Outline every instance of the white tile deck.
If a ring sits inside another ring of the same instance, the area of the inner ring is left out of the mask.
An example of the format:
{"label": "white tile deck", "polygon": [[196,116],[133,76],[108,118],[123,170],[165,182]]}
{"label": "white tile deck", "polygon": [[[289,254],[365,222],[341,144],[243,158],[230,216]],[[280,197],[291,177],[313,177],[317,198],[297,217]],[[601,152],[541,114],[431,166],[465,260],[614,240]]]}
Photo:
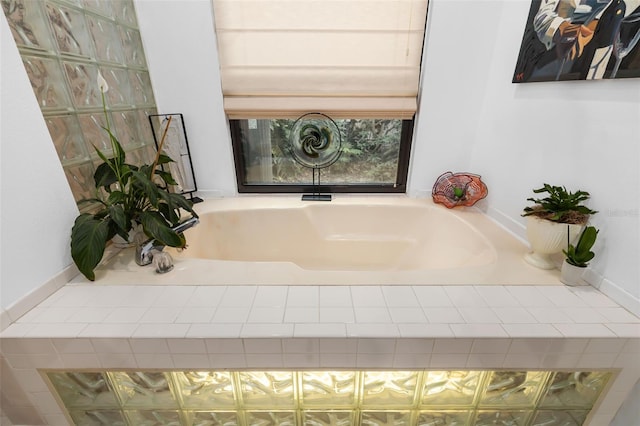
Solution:
{"label": "white tile deck", "polygon": [[0,333],[1,359],[20,383],[28,401],[37,411],[44,424],[64,424],[61,410],[51,401],[44,383],[37,370],[66,368],[111,369],[142,368],[383,368],[612,368],[621,371],[601,405],[593,414],[592,424],[612,418],[622,401],[613,401],[628,392],[640,375],[640,320],[592,287],[538,286],[343,286],[134,286],[69,283]]}

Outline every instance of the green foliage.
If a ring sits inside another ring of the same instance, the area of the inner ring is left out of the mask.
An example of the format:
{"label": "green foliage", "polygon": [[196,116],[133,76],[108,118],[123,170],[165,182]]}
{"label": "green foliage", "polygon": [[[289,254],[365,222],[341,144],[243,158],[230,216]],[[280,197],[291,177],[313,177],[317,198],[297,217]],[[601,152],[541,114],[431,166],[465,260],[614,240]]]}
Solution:
{"label": "green foliage", "polygon": [[528,198],[527,200],[536,204],[530,207],[525,207],[523,216],[535,215],[559,223],[584,223],[589,215],[598,213],[581,204],[590,198],[590,193],[579,190],[575,192],[568,192],[565,187],[557,186],[552,186],[545,183],[543,187],[532,191],[537,194],[545,193],[549,194],[543,198]]}
{"label": "green foliage", "polygon": [[567,250],[562,250],[566,257],[567,262],[578,267],[586,267],[589,261],[593,259],[595,255],[591,250],[596,241],[599,230],[592,226],[588,226],[583,231],[576,245],[568,244]]}
{"label": "green foliage", "polygon": [[[94,176],[97,197],[80,201],[94,203],[98,206],[92,213],[82,213],[76,219],[71,232],[71,254],[75,264],[83,275],[91,281],[95,280],[94,270],[101,260],[108,242],[117,234],[128,241],[130,231],[138,224],[142,225],[144,233],[149,237],[164,245],[174,247],[186,247],[184,235],[176,233],[171,229],[179,223],[182,209],[197,217],[192,208],[192,203],[180,194],[169,192],[168,186],[176,184],[170,173],[158,167],[172,161],[167,155],[158,154],[155,162],[151,165],[136,166],[125,162],[125,153],[120,144],[109,128],[107,119],[107,126],[103,129],[109,134],[113,157],[108,158],[96,147],[96,152],[103,162],[97,167]],[[103,95],[103,108],[106,116],[106,108]]]}

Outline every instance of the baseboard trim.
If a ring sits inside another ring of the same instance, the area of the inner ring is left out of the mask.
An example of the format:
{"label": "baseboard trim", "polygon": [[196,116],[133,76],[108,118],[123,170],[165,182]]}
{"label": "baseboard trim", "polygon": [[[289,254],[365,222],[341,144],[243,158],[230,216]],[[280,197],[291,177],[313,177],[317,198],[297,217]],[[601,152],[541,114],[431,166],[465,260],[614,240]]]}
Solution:
{"label": "baseboard trim", "polygon": [[5,309],[0,314],[0,332],[5,330],[9,326],[65,285],[80,272],[73,263],[67,267],[40,286],[34,289]]}

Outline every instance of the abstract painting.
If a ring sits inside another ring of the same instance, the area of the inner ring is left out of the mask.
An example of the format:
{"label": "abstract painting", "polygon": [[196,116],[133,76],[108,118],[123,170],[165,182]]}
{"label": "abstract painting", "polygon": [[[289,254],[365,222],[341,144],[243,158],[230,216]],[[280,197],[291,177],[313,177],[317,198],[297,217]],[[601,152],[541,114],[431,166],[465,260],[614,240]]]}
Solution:
{"label": "abstract painting", "polygon": [[640,77],[640,0],[532,0],[520,51],[513,78],[514,83],[549,81],[610,79]]}

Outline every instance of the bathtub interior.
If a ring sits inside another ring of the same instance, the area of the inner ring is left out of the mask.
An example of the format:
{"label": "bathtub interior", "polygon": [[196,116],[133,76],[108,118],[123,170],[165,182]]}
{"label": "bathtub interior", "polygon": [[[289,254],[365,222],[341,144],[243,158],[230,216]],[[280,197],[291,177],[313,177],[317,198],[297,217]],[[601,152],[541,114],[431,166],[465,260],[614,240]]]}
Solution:
{"label": "bathtub interior", "polygon": [[199,226],[186,232],[189,248],[181,255],[185,257],[231,261],[260,262],[290,262],[306,270],[400,270],[443,269],[487,265],[496,261],[496,251],[489,240],[467,222],[449,212],[417,205],[405,206],[368,204],[356,205],[305,204],[286,207],[220,210],[201,214]]}
{"label": "bathtub interior", "polygon": [[[185,233],[188,246],[186,250],[164,249],[174,258],[175,266],[168,274],[157,274],[152,266],[140,267],[134,263],[134,249],[122,250],[104,262],[96,271],[96,284],[125,285],[560,285],[559,271],[538,269],[523,261],[529,247],[477,208],[447,209],[429,200],[404,196],[336,196],[330,203],[301,201],[299,197],[269,196],[249,196],[205,200],[195,206],[202,222]],[[82,276],[71,282],[85,282]]]}

